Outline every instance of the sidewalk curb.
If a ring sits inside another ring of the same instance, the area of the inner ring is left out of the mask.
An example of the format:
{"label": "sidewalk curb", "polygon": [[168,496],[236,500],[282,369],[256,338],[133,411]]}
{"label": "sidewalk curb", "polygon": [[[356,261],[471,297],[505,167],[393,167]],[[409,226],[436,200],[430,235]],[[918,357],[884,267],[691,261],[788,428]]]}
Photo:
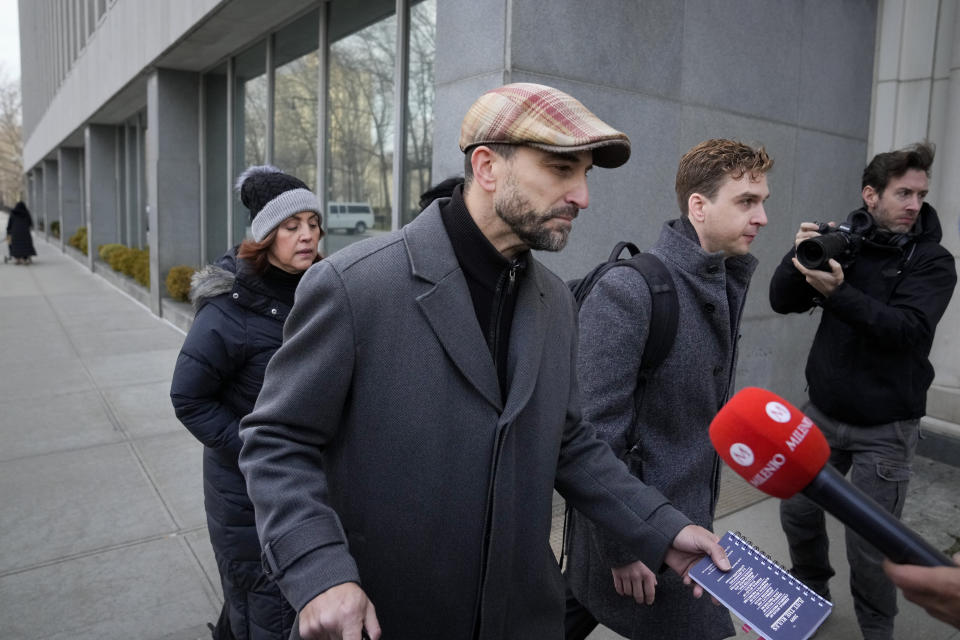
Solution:
{"label": "sidewalk curb", "polygon": [[955,467],[960,467],[960,425],[935,418],[925,417],[921,419],[921,436],[918,442],[916,454]]}

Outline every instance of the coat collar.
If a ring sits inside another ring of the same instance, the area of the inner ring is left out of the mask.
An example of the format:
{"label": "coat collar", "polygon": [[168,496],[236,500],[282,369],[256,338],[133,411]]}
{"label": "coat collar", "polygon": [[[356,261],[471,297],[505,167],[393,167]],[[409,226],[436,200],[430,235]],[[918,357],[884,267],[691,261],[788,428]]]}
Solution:
{"label": "coat collar", "polygon": [[528,267],[520,289],[511,329],[510,348],[508,356],[509,388],[506,404],[499,422],[501,427],[513,421],[527,404],[533,394],[541,366],[549,320],[548,314],[549,310],[545,294],[545,268],[530,255],[528,259]]}
{"label": "coat collar", "polygon": [[709,253],[700,246],[699,241],[691,238],[685,228],[685,221],[679,218],[664,223],[656,247],[664,258],[668,260],[681,270],[696,276],[711,277],[725,276],[747,283],[758,265],[758,260],[750,254],[725,258],[721,252]]}
{"label": "coat collar", "polygon": [[442,346],[454,364],[477,391],[498,410],[502,408],[496,370],[478,325],[467,285],[441,219],[439,205],[444,200],[436,200],[402,231],[413,276],[433,285],[422,292],[418,287],[417,302]]}
{"label": "coat collar", "polygon": [[506,406],[502,403],[495,367],[484,338],[479,329],[468,287],[441,218],[440,207],[446,199],[436,200],[413,221],[404,227],[402,232],[413,276],[433,286],[417,293],[417,302],[445,351],[459,370],[484,398],[501,412],[501,425],[513,419],[527,403],[535,386],[545,341],[547,314],[545,277],[544,268],[531,256],[527,272],[522,280],[511,330],[510,352],[508,358],[509,388]]}

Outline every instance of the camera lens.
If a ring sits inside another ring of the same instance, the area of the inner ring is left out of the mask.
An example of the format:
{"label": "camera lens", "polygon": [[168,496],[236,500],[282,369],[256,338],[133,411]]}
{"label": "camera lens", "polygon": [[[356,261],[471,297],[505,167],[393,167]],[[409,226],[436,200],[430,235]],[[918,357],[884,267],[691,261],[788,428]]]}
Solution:
{"label": "camera lens", "polygon": [[805,267],[809,269],[815,269],[820,267],[823,263],[829,260],[824,258],[825,253],[823,248],[819,242],[815,242],[819,238],[813,238],[802,241],[796,248],[796,255],[800,263]]}
{"label": "camera lens", "polygon": [[803,266],[809,269],[829,270],[829,260],[839,255],[845,251],[849,243],[844,233],[840,232],[834,232],[804,240],[796,247],[796,257]]}

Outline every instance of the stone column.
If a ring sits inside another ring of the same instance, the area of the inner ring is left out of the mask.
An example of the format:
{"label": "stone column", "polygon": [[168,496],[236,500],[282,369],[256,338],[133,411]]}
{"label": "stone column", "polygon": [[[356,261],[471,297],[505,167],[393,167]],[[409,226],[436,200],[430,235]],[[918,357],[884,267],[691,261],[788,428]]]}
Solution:
{"label": "stone column", "polygon": [[33,183],[32,200],[29,204],[29,208],[33,219],[35,229],[39,230],[39,222],[43,220],[44,210],[44,178],[42,162],[34,168],[33,173],[34,179]]}
{"label": "stone column", "polygon": [[[60,217],[59,206],[59,178],[58,163],[54,160],[43,160],[43,172],[44,176],[43,187],[43,206],[44,228],[44,236],[49,242],[50,234],[50,223],[53,221],[59,221]],[[59,245],[62,250],[63,244],[63,230],[61,227]]]}
{"label": "stone column", "polygon": [[161,315],[160,299],[169,268],[180,264],[197,265],[200,259],[200,197],[199,134],[199,74],[158,68],[149,78],[147,85],[147,154],[146,165],[147,199],[149,210],[150,277],[150,306],[154,313]]}
{"label": "stone column", "polygon": [[[938,212],[943,232],[942,244],[957,258],[960,254],[960,182],[957,178],[960,173],[960,8],[955,8],[953,23],[947,32],[951,36],[948,40],[953,50],[946,58],[949,62],[949,76],[946,105],[943,116],[944,127],[935,162],[936,173],[941,178],[931,186],[931,192],[936,194],[937,200],[931,202]],[[955,291],[951,303],[939,324],[930,358],[936,370],[936,377],[928,395],[927,416],[951,424],[950,433],[960,437],[960,363],[956,356],[960,349],[960,291]]]}
{"label": "stone column", "polygon": [[[38,205],[37,188],[39,171],[38,169],[34,169],[28,172],[28,190],[24,197],[30,211],[36,212]],[[36,222],[37,213],[33,212],[34,222]]]}
{"label": "stone column", "polygon": [[84,223],[81,199],[81,172],[80,168],[81,160],[81,149],[75,148],[59,148],[58,153],[58,165],[59,169],[58,182],[58,207],[60,215],[61,239],[61,249],[67,243],[69,239]]}
{"label": "stone column", "polygon": [[120,242],[116,172],[115,127],[104,125],[89,125],[84,129],[85,179],[85,200],[84,207],[86,220],[88,227],[88,266],[91,270],[97,257],[96,248],[104,244]]}

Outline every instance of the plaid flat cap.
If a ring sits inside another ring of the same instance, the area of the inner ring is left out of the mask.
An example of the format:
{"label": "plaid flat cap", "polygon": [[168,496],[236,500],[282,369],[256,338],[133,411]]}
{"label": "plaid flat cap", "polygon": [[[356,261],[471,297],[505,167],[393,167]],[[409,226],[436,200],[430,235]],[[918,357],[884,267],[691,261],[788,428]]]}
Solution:
{"label": "plaid flat cap", "polygon": [[521,144],[552,152],[573,152],[587,150],[593,150],[593,164],[600,167],[613,168],[624,164],[630,157],[630,143],[627,135],[607,125],[572,96],[551,87],[530,83],[514,83],[494,89],[482,95],[469,109],[462,123],[459,145],[463,153],[480,144]]}

